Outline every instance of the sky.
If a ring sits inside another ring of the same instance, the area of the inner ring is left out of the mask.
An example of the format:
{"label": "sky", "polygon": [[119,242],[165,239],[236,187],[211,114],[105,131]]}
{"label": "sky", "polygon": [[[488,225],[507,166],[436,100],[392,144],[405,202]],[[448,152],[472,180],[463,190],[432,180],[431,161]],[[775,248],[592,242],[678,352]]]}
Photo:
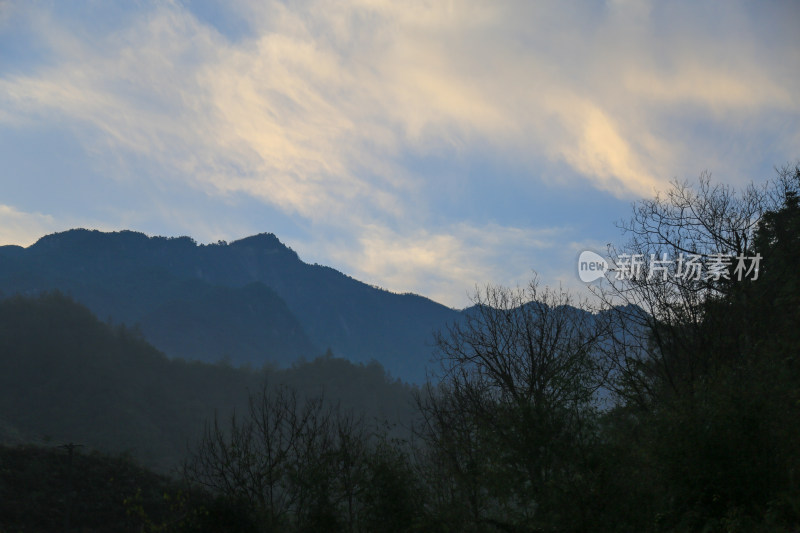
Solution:
{"label": "sky", "polygon": [[329,265],[355,278],[392,291],[418,293],[455,308],[465,307],[476,286],[524,284],[535,275],[545,285],[580,289],[575,262],[580,251],[625,241],[615,223],[630,216],[632,203],[665,190],[673,179],[695,181],[703,171],[736,188],[775,177],[774,167],[798,161],[800,149],[800,2],[498,1],[269,0],[135,1],[0,1],[0,244],[30,245],[45,234],[80,227],[109,231],[131,229],[151,235],[190,236],[202,243],[231,241],[262,232],[274,233],[306,262]]}

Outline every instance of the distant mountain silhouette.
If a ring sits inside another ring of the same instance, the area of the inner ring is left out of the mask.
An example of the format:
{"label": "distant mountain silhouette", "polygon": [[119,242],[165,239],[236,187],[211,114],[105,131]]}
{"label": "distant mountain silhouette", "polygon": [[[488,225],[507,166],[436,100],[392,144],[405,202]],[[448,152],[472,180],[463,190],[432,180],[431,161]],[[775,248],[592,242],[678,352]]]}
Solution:
{"label": "distant mountain silhouette", "polygon": [[139,324],[146,339],[170,356],[209,361],[225,358],[235,363],[286,365],[299,357],[314,358],[329,348],[336,354],[361,363],[376,359],[394,376],[410,382],[422,383],[432,352],[432,332],[461,318],[461,313],[418,295],[393,293],[364,284],[329,267],[306,264],[273,234],[260,234],[233,242],[199,245],[190,237],[150,237],[134,231],[105,232],[76,229],[43,237],[30,247],[0,246],[0,291],[5,294],[34,294],[58,288],[90,308],[98,316],[131,325]]}
{"label": "distant mountain silhouette", "polygon": [[[205,422],[217,415],[225,422],[232,411],[246,411],[248,394],[259,391],[266,384],[287,384],[302,397],[324,394],[331,402],[375,420],[408,425],[412,417],[412,388],[388,377],[380,364],[354,364],[340,358],[325,356],[292,365],[285,369],[243,369],[227,365],[170,359],[144,340],[139,332],[125,326],[104,324],[86,307],[55,291],[32,297],[15,296],[0,300],[0,445],[34,443],[50,446],[72,441],[110,453],[128,452],[150,466],[164,470],[179,466],[188,449],[200,436]],[[256,294],[269,291],[265,287],[247,289]],[[232,297],[231,302],[248,302]],[[258,311],[258,299],[252,306]]]}

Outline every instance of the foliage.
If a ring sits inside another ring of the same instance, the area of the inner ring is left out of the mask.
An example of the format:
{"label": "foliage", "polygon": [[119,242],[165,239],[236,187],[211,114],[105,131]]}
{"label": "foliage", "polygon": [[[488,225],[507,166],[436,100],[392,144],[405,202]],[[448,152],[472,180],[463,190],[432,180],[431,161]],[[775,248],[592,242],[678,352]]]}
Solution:
{"label": "foliage", "polygon": [[188,531],[193,529],[201,518],[205,499],[203,495],[188,491],[178,482],[146,470],[130,459],[122,456],[115,457],[76,448],[72,456],[61,446],[35,447],[0,447],[0,531],[52,532],[66,530],[68,521],[70,530],[99,532],[138,532],[143,525],[146,531],[158,531],[157,524],[169,524],[169,528],[161,531]]}
{"label": "foliage", "polygon": [[658,251],[699,253],[705,261],[718,251],[762,258],[757,277],[737,279],[734,263],[719,280],[687,280],[673,275],[665,280],[643,276],[613,285],[604,296],[648,309],[638,322],[616,317],[628,327],[605,354],[614,370],[611,386],[619,393],[619,406],[607,415],[610,441],[626,444],[613,447],[628,473],[626,508],[649,509],[634,522],[640,529],[665,530],[742,531],[793,529],[800,521],[795,504],[800,498],[796,477],[800,441],[797,355],[800,351],[797,335],[798,313],[797,269],[798,249],[800,168],[783,168],[771,189],[750,188],[739,197],[730,188],[714,187],[704,178],[697,192],[679,183],[668,196],[640,204],[632,222],[624,227],[633,236],[626,253]]}

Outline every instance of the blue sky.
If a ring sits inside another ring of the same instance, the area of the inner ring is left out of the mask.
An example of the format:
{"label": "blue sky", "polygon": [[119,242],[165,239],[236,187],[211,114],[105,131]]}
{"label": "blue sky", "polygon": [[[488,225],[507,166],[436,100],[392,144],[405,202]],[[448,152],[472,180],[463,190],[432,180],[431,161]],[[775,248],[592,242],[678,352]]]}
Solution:
{"label": "blue sky", "polygon": [[190,235],[200,242],[230,241],[259,232],[273,232],[308,262],[330,265],[358,279],[398,292],[417,292],[454,307],[464,307],[475,284],[524,284],[536,271],[544,284],[579,287],[574,265],[579,251],[622,241],[614,222],[629,216],[631,203],[665,188],[672,178],[694,180],[705,169],[717,180],[738,187],[774,176],[773,168],[800,158],[800,8],[796,2],[537,2],[326,0],[279,2],[244,0],[100,2],[0,0],[0,244],[29,245],[42,235],[71,228],[132,229],[155,235]]}

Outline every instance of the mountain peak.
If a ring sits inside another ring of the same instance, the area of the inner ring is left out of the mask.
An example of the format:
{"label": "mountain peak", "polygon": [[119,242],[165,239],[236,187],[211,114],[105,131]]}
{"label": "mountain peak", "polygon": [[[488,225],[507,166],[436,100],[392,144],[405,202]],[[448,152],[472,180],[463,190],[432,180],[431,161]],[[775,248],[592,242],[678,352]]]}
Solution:
{"label": "mountain peak", "polygon": [[293,250],[284,244],[272,233],[260,233],[258,234],[240,239],[229,244],[229,246],[237,248],[247,248],[277,252],[287,252],[297,258],[297,254]]}
{"label": "mountain peak", "polygon": [[218,355],[259,365],[313,352],[317,347],[330,346],[338,355],[364,362],[376,358],[395,376],[411,382],[424,382],[432,332],[459,319],[459,313],[420,296],[400,295],[371,287],[330,267],[306,264],[273,233],[261,233],[228,243],[200,245],[190,237],[151,237],[135,231],[102,232],[97,230],[77,229],[45,236],[29,248],[0,248],[0,291],[4,294],[34,294],[58,288],[91,308],[98,316],[111,316],[122,323],[143,325],[144,335],[171,356],[211,360]]}
{"label": "mountain peak", "polygon": [[234,241],[229,245],[234,246],[239,246],[278,247],[285,247],[277,237],[276,234],[264,232]]}

